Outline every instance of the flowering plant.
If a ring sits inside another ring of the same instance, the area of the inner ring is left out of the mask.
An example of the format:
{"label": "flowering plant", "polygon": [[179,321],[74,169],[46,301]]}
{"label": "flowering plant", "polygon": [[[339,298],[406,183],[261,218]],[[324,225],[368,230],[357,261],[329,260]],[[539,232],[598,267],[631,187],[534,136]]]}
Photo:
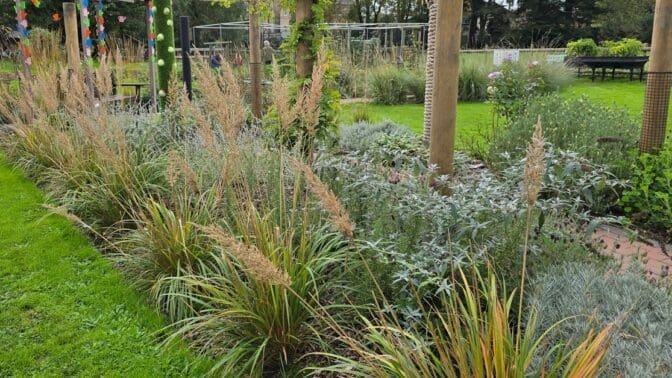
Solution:
{"label": "flowering plant", "polygon": [[501,116],[508,118],[522,110],[530,98],[538,95],[544,92],[545,88],[545,83],[542,77],[541,64],[537,61],[532,61],[525,67],[506,60],[502,66],[500,71],[493,72],[488,75],[489,83],[487,90],[490,100],[494,107],[494,111]]}

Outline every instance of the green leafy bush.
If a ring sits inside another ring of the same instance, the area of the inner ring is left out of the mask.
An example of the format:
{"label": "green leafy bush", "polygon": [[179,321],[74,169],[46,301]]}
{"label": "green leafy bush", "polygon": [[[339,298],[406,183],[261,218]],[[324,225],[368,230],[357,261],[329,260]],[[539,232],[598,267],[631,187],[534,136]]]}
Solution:
{"label": "green leafy bush", "polygon": [[604,377],[618,376],[637,377],[667,377],[672,368],[672,297],[668,289],[647,281],[641,275],[630,272],[624,274],[608,273],[597,266],[573,263],[552,267],[548,272],[533,280],[534,294],[530,300],[530,306],[538,312],[537,326],[543,330],[561,320],[567,319],[549,334],[548,349],[562,340],[570,340],[586,332],[591,327],[601,327],[624,316],[624,320],[614,330],[611,344],[600,373]]}
{"label": "green leafy bush", "polygon": [[630,38],[624,38],[619,41],[606,41],[602,42],[602,48],[600,52],[604,55],[612,57],[616,57],[639,56],[643,54],[643,43],[638,40]]}
{"label": "green leafy bush", "polygon": [[643,55],[643,50],[644,44],[639,40],[631,38],[624,38],[618,41],[605,40],[598,46],[592,38],[587,38],[574,41],[568,42],[566,52],[568,56],[573,57],[584,56],[588,57],[599,56],[615,57],[638,56]]}
{"label": "green leafy bush", "polygon": [[411,99],[415,102],[424,102],[424,76],[419,72],[415,72],[404,69],[400,69],[394,66],[385,66],[376,69],[371,73],[369,93],[374,102],[380,104],[390,105],[406,103]]}
{"label": "green leafy bush", "polygon": [[626,213],[637,222],[672,235],[672,149],[669,145],[657,154],[642,154],[635,163],[630,180],[631,188],[624,192],[621,203]]}
{"label": "green leafy bush", "polygon": [[572,41],[567,43],[567,47],[566,52],[567,56],[573,57],[580,56],[596,56],[598,53],[598,46],[592,38],[584,38],[576,41]]}
{"label": "green leafy bush", "polygon": [[558,95],[549,95],[533,99],[525,109],[508,121],[504,128],[495,132],[490,147],[490,157],[495,162],[501,162],[503,157],[523,158],[524,154],[524,147],[532,135],[534,123],[541,117],[545,140],[559,149],[574,151],[593,162],[608,167],[620,177],[627,177],[627,172],[621,169],[630,158],[629,152],[636,148],[639,134],[639,127],[631,117],[623,110],[595,104],[585,97],[568,100]]}

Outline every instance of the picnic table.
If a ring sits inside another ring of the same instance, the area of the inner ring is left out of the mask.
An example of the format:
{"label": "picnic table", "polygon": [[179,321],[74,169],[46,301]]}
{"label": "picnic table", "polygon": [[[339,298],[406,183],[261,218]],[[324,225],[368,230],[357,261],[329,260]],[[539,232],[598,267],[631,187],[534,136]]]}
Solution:
{"label": "picnic table", "polygon": [[591,80],[595,80],[597,70],[601,69],[601,79],[604,80],[606,75],[606,71],[610,68],[612,80],[615,76],[617,69],[629,70],[629,80],[633,80],[635,70],[639,70],[639,80],[642,81],[644,76],[644,66],[648,61],[648,57],[644,56],[640,57],[579,57],[571,58],[570,63],[579,67],[579,75],[581,75],[581,67],[583,66],[587,67],[592,71],[591,76]]}
{"label": "picnic table", "polygon": [[139,101],[141,97],[141,89],[149,85],[149,83],[132,82],[130,83],[117,83],[114,85],[113,94],[117,95],[118,91],[118,87],[132,87],[136,90],[134,92],[135,94],[135,98]]}

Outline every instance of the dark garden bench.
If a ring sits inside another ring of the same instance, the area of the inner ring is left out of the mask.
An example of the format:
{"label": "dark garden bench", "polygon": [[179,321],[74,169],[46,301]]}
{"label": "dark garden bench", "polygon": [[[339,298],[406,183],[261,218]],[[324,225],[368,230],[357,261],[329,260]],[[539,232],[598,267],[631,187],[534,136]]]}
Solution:
{"label": "dark garden bench", "polygon": [[591,80],[595,80],[597,70],[601,69],[601,79],[604,80],[606,75],[607,70],[611,70],[611,78],[613,79],[616,75],[616,70],[624,70],[629,71],[629,79],[633,81],[635,71],[638,71],[639,81],[643,80],[644,76],[644,69],[645,65],[648,61],[648,57],[644,56],[639,57],[576,57],[568,59],[568,63],[578,67],[578,75],[581,76],[581,67],[588,67],[591,71]]}

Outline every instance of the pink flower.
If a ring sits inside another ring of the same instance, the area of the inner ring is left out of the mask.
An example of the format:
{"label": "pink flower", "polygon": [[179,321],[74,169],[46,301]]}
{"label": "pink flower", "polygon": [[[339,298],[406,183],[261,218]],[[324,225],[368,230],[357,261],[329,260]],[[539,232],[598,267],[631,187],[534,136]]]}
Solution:
{"label": "pink flower", "polygon": [[495,80],[501,77],[502,75],[502,73],[498,71],[496,71],[489,74],[488,77],[491,80]]}
{"label": "pink flower", "polygon": [[123,23],[125,22],[127,17],[125,16],[119,15],[118,17],[118,21],[119,23]]}

